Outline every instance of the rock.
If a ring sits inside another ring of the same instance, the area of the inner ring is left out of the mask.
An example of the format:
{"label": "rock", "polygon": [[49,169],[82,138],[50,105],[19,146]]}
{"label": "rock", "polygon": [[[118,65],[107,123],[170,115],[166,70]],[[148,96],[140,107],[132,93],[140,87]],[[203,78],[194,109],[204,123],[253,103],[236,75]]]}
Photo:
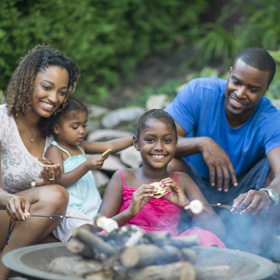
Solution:
{"label": "rock", "polygon": [[107,186],[108,183],[110,179],[109,176],[108,176],[103,172],[99,170],[93,170],[93,175],[95,179],[97,188],[99,189],[105,186]]}
{"label": "rock", "polygon": [[104,107],[92,105],[89,105],[88,110],[89,112],[88,117],[87,128],[87,132],[88,134],[96,130],[100,127],[101,118],[109,112],[109,109],[108,109]]}
{"label": "rock", "polygon": [[92,132],[97,130],[98,128],[99,130],[99,126],[98,122],[88,119],[87,123],[87,127],[86,128],[87,134],[93,133]]}
{"label": "rock", "polygon": [[127,108],[122,108],[115,110],[112,111],[102,118],[101,123],[101,125],[105,128],[117,128],[117,126],[124,124],[135,124],[140,116],[145,112],[145,109],[141,107],[131,107]]}
{"label": "rock", "polygon": [[271,101],[273,105],[274,106],[278,109],[280,109],[280,100],[273,100]]}
{"label": "rock", "polygon": [[122,162],[131,168],[138,168],[139,166],[142,161],[141,157],[140,152],[136,150],[134,146],[132,146],[125,149],[120,152],[120,156],[121,162]]}
{"label": "rock", "polygon": [[158,95],[154,95],[147,99],[146,106],[147,110],[156,109],[163,109],[169,105],[171,101],[168,97],[168,96],[164,94],[160,94]]}
{"label": "rock", "polygon": [[87,141],[93,142],[100,141],[106,141],[118,138],[126,137],[131,136],[131,138],[133,134],[131,132],[118,130],[108,129],[99,129],[92,132],[90,133],[87,138]]}
{"label": "rock", "polygon": [[99,118],[105,115],[109,112],[109,109],[104,107],[94,105],[90,105],[88,108],[89,114],[88,118],[90,119],[94,119]]}

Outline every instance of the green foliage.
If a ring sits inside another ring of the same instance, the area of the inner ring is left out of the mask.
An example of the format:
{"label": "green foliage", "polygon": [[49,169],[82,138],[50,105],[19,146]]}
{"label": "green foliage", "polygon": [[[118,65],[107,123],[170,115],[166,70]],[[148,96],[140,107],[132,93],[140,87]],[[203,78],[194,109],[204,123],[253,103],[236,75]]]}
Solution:
{"label": "green foliage", "polygon": [[[168,96],[171,101],[177,94],[182,87],[191,80],[195,78],[204,77],[218,77],[222,79],[227,79],[228,72],[220,74],[217,68],[207,66],[198,71],[193,71],[187,75],[185,79],[168,79],[165,84],[158,88],[147,87],[143,89],[140,93],[134,95],[130,100],[129,105],[134,106],[139,106],[146,107],[146,102],[148,98],[154,95],[164,94]],[[278,65],[275,77],[268,90],[265,96],[272,100],[280,99],[280,66]],[[270,53],[278,64],[280,61],[280,51],[270,51]]]}
{"label": "green foliage", "polygon": [[211,59],[215,58],[222,59],[223,63],[231,63],[233,58],[239,50],[248,47],[257,46],[272,50],[279,50],[280,46],[280,19],[279,15],[280,7],[280,2],[277,0],[269,0],[265,1],[261,0],[250,0],[246,1],[240,0],[230,0],[224,6],[219,17],[215,23],[206,23],[199,27],[191,29],[188,33],[198,51],[198,55],[195,59],[199,57],[199,61],[203,60],[204,63],[210,62]]}
{"label": "green foliage", "polygon": [[276,71],[274,79],[271,84],[266,94],[266,96],[272,100],[275,99],[280,99],[280,50],[276,51],[269,51],[270,55],[273,57],[276,62]]}
{"label": "green foliage", "polygon": [[130,106],[140,106],[144,107],[146,106],[146,102],[151,96],[156,95],[165,94],[170,100],[170,101],[175,97],[178,92],[186,83],[195,78],[202,77],[216,77],[220,74],[218,74],[218,70],[216,68],[208,67],[204,67],[202,70],[197,72],[195,71],[192,72],[185,77],[185,79],[168,79],[163,85],[158,88],[148,87],[144,88],[140,93],[134,95],[131,99],[129,103]]}
{"label": "green foliage", "polygon": [[149,54],[157,54],[180,44],[186,43],[182,32],[192,26],[198,24],[201,14],[205,12],[208,4],[206,0],[191,1],[171,0],[120,0],[116,1],[108,0],[47,0],[1,0],[0,7],[0,38],[2,43],[0,47],[0,89],[5,90],[12,74],[18,63],[20,57],[24,56],[29,49],[40,43],[50,44],[73,58],[77,63],[81,72],[81,78],[77,85],[77,95],[96,103],[106,100],[110,88],[118,88],[121,76],[131,79],[138,63]]}
{"label": "green foliage", "polygon": [[4,94],[2,90],[0,90],[0,103],[1,105],[4,101]]}
{"label": "green foliage", "polygon": [[146,102],[148,98],[154,95],[164,94],[168,96],[171,100],[176,96],[178,87],[182,85],[183,81],[180,79],[168,79],[166,83],[160,87],[158,88],[150,87],[146,87],[140,92],[142,93],[135,94],[130,100],[129,105],[132,106],[140,106],[144,107],[146,106]]}
{"label": "green foliage", "polygon": [[278,63],[276,74],[274,79],[266,95],[272,99],[276,99],[280,98],[280,69],[279,65],[280,59],[280,18],[279,14],[280,8],[280,2],[277,0],[250,0],[246,1],[238,0],[230,0],[223,7],[221,13],[216,22],[212,23],[207,22],[198,27],[193,28],[187,32],[198,53],[192,57],[192,63],[198,67],[217,59],[227,66],[231,65],[233,59],[239,50],[247,47],[256,46],[262,47],[269,50],[271,54]]}

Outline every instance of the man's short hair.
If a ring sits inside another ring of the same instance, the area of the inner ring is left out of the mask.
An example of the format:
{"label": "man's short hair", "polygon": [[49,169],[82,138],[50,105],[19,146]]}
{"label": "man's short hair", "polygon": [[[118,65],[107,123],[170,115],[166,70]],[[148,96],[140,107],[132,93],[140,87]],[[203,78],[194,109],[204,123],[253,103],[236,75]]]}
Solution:
{"label": "man's short hair", "polygon": [[265,71],[270,73],[270,74],[267,86],[269,86],[269,85],[273,79],[276,69],[276,64],[273,58],[272,57],[265,49],[257,47],[249,47],[251,48],[246,48],[240,51],[235,57],[233,65],[237,62],[238,59],[241,59],[244,63],[261,71]]}

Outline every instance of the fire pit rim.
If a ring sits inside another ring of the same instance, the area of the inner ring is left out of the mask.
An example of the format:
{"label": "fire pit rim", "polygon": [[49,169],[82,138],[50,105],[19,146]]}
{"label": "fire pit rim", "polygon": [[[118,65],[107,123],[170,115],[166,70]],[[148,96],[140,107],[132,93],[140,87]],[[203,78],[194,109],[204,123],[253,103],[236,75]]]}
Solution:
{"label": "fire pit rim", "polygon": [[[22,263],[20,259],[26,254],[44,249],[49,249],[53,248],[66,247],[66,243],[60,242],[62,243],[52,243],[36,245],[28,246],[17,249],[10,252],[3,256],[2,260],[5,266],[23,275],[30,276],[34,278],[49,280],[84,280],[84,278],[67,276],[46,272],[42,270],[33,268]],[[253,255],[255,263],[265,268],[261,272],[257,271],[250,275],[250,279],[259,280],[265,279],[271,276],[275,273],[277,269],[277,265],[268,259],[242,251],[238,250],[220,248],[214,247],[198,246],[194,246],[193,249],[196,250],[206,250],[216,252],[226,251],[228,253],[243,257],[252,259]],[[235,277],[234,280],[249,280],[248,276],[242,276],[240,277]],[[28,267],[28,270],[25,268]]]}
{"label": "fire pit rim", "polygon": [[[34,245],[23,247],[12,251],[3,256],[2,260],[5,266],[6,266],[10,269],[19,273],[23,275],[30,276],[34,278],[52,280],[58,280],[56,279],[65,280],[85,280],[82,278],[74,277],[58,274],[47,272],[37,269],[30,267],[29,266],[27,271],[26,267],[28,267],[20,261],[21,257],[28,253],[36,251],[47,248],[52,248],[65,247],[66,243],[62,242],[60,243],[53,243]],[[15,268],[15,264],[16,262],[17,266]]]}

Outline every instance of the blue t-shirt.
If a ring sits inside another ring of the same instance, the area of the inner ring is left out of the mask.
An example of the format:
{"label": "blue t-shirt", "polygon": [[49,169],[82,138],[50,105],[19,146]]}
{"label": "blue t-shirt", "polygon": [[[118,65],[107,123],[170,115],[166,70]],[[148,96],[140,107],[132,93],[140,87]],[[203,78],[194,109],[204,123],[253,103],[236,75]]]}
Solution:
{"label": "blue t-shirt", "polygon": [[[238,128],[231,128],[228,123],[226,117],[224,104],[225,100],[224,94],[227,81],[217,78],[199,78],[191,81],[179,92],[172,102],[166,109],[174,119],[187,133],[187,137],[201,137],[206,136],[211,138],[223,148],[229,156],[238,177],[245,173],[271,150],[280,146],[280,114],[268,98],[263,97],[257,106],[252,116],[243,125]],[[203,158],[201,153],[184,158],[192,164],[203,178],[209,178],[209,170]]]}

